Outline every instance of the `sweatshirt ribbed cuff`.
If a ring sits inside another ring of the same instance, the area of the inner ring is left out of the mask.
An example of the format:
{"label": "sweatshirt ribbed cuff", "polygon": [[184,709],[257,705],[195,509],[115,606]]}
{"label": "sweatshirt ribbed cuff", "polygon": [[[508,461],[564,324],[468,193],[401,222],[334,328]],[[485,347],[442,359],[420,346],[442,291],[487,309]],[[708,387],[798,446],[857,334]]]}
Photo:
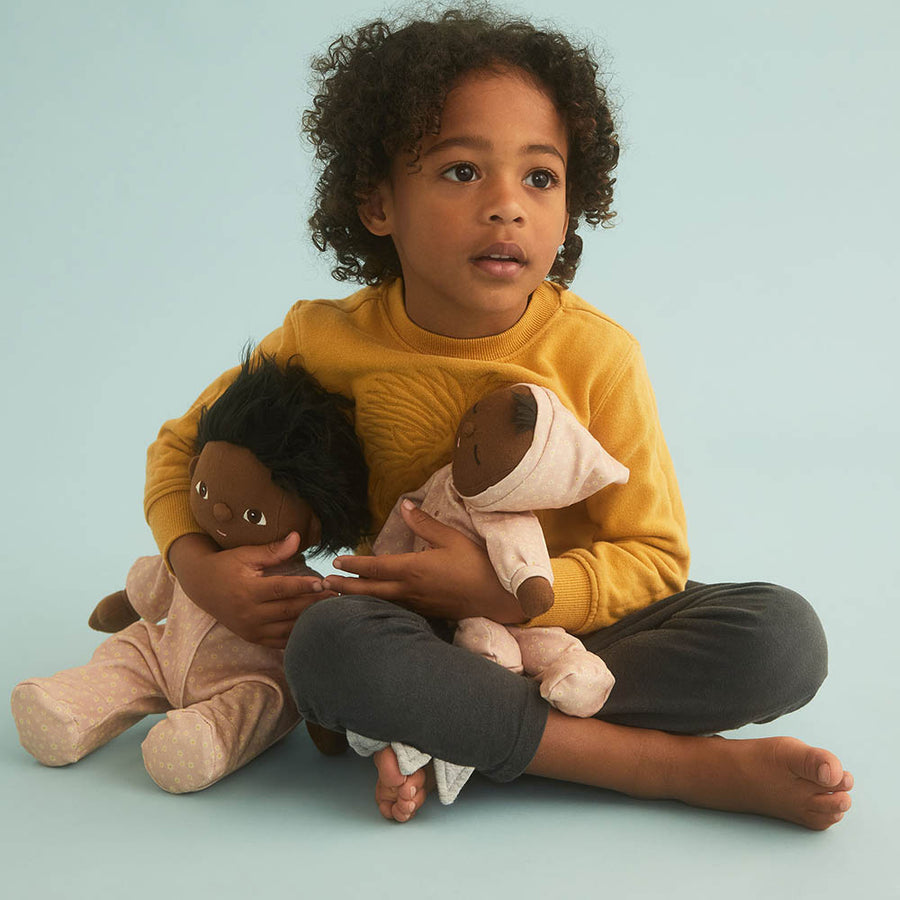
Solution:
{"label": "sweatshirt ribbed cuff", "polygon": [[189,533],[205,533],[196,523],[190,511],[189,496],[188,491],[179,491],[162,496],[148,508],[146,518],[167,567],[171,570],[168,559],[168,552],[175,540]]}
{"label": "sweatshirt ribbed cuff", "polygon": [[555,558],[551,560],[554,578],[554,605],[545,613],[532,619],[527,623],[527,627],[538,626],[549,627],[558,626],[573,634],[585,633],[595,630],[599,625],[593,624],[595,603],[594,598],[598,595],[596,586],[592,584],[594,573],[581,565],[575,559]]}

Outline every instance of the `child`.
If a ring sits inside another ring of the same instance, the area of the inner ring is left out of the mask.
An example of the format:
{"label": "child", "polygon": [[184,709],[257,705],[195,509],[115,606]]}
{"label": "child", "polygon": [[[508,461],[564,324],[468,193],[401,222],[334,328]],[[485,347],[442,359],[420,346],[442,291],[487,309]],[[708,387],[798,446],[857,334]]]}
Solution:
{"label": "child", "polygon": [[[400,494],[415,489],[449,459],[456,421],[477,398],[504,383],[533,382],[549,388],[632,474],[627,485],[613,485],[575,506],[539,516],[553,561],[555,604],[528,624],[563,626],[607,662],[617,686],[597,718],[573,719],[547,707],[533,683],[450,644],[438,621],[480,615],[508,625],[525,621],[515,598],[502,589],[482,548],[413,507],[403,510],[407,523],[432,549],[410,555],[341,557],[336,564],[349,575],[260,579],[231,551],[219,552],[190,517],[188,464],[199,407],[222,392],[233,372],[216,380],[183,418],[166,423],[149,452],[146,514],[162,550],[189,597],[242,637],[271,646],[285,646],[286,673],[302,714],[328,728],[402,743],[505,781],[524,772],[596,785],[641,797],[673,798],[701,806],[766,814],[822,830],[840,819],[849,806],[852,779],[833,754],[785,737],[744,742],[703,735],[779,716],[811,700],[825,675],[827,649],[818,619],[802,597],[769,584],[705,585],[687,582],[688,554],[680,496],[638,344],[627,332],[566,289],[581,255],[580,222],[608,223],[618,146],[609,108],[588,52],[573,49],[565,37],[487,14],[448,13],[397,28],[378,21],[334,43],[317,65],[322,87],[304,121],[323,166],[311,226],[317,247],[336,253],[335,277],[368,285],[342,301],[299,301],[260,348],[280,360],[297,353],[326,388],[352,397],[370,472],[369,500],[376,530]],[[389,747],[377,754],[376,802],[385,817],[405,822],[426,798],[424,770],[403,776]],[[271,546],[273,563],[296,551],[295,537]],[[317,602],[327,589],[345,594]]]}

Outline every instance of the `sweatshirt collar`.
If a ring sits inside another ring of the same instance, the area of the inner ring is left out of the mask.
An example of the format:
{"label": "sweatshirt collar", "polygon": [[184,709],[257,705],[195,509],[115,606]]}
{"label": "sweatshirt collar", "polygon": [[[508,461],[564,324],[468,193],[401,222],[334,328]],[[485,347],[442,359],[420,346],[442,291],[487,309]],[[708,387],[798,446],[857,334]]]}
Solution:
{"label": "sweatshirt collar", "polygon": [[560,306],[561,288],[553,283],[545,281],[535,290],[524,313],[511,328],[500,334],[476,338],[454,338],[432,333],[421,328],[408,318],[404,304],[402,279],[397,279],[383,287],[388,318],[400,340],[415,351],[438,356],[486,360],[504,358],[521,350],[546,324]]}

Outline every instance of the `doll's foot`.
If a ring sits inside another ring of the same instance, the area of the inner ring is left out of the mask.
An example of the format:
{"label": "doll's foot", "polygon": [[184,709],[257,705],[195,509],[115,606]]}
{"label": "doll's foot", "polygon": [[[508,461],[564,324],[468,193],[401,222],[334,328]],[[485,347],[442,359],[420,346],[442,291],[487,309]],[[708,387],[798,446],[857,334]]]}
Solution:
{"label": "doll's foot", "polygon": [[522,652],[517,641],[505,626],[483,617],[469,617],[459,621],[453,639],[453,643],[502,666],[516,674],[522,674],[523,670]]}
{"label": "doll's foot", "polygon": [[379,810],[384,818],[402,823],[411,819],[423,805],[428,794],[434,787],[434,777],[431,763],[407,776],[402,774],[395,754],[392,748],[388,746],[374,754],[373,758],[378,772],[375,795]]}
{"label": "doll's foot", "polygon": [[32,680],[16,685],[11,697],[12,710],[22,746],[44,766],[63,766],[76,762],[97,746],[82,747],[82,732],[69,704],[62,700],[55,698]]}
{"label": "doll's foot", "polygon": [[547,702],[567,715],[585,718],[594,716],[604,705],[610,694],[616,679],[602,660],[597,656],[588,653],[564,654],[540,674],[541,694]]}
{"label": "doll's foot", "polygon": [[143,758],[148,773],[158,786],[171,793],[182,793],[202,790],[220,780],[233,769],[228,741],[224,740],[216,727],[197,711],[189,709],[171,710],[165,718],[150,730],[142,745]]}

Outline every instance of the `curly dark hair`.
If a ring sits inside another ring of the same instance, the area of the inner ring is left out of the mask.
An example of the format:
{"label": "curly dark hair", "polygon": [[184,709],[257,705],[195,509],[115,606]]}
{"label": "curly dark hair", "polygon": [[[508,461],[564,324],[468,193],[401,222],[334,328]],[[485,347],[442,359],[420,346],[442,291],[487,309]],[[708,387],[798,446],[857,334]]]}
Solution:
{"label": "curly dark hair", "polygon": [[350,417],[353,401],[326,389],[293,358],[285,367],[261,353],[254,355],[247,348],[238,376],[214,402],[201,410],[194,450],[198,455],[208,441],[224,441],[250,450],[271,473],[272,480],[280,487],[308,502],[321,523],[321,539],[309,553],[332,552],[354,547],[369,533],[370,521],[367,499],[368,469]]}
{"label": "curly dark hair", "polygon": [[528,21],[509,17],[486,6],[447,10],[429,19],[418,18],[392,23],[379,19],[335,40],[324,54],[312,62],[319,79],[318,92],[301,122],[323,167],[315,191],[315,210],[309,222],[317,249],[334,251],[337,262],[331,273],[338,279],[378,284],[403,274],[391,238],[371,234],[359,219],[358,206],[389,173],[391,161],[400,152],[415,152],[424,134],[439,133],[441,112],[448,92],[466,72],[510,66],[523,70],[549,93],[567,127],[569,146],[567,173],[568,231],[548,277],[564,285],[572,280],[582,252],[582,240],[576,231],[582,219],[593,226],[610,224],[614,180],[610,175],[618,162],[619,144],[605,89],[598,79],[598,67],[588,48],[576,48],[560,33],[539,30]]}

